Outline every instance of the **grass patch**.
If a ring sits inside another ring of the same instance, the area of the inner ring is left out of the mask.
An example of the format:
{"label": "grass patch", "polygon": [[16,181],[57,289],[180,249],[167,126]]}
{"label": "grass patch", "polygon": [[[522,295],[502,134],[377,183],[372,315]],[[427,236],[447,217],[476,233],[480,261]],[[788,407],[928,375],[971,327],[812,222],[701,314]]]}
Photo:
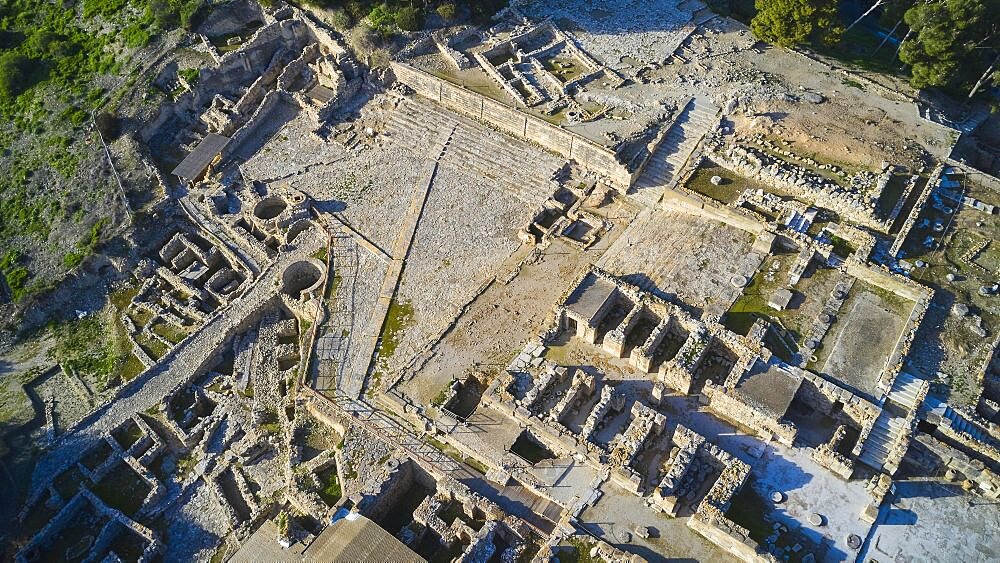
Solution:
{"label": "grass patch", "polygon": [[334,465],[317,474],[320,484],[320,488],[317,492],[324,502],[331,507],[335,505],[342,498],[342,490],[337,473],[336,465]]}
{"label": "grass patch", "polygon": [[857,252],[857,247],[850,242],[836,235],[830,234],[830,243],[833,247],[833,251],[839,256],[846,258]]}
{"label": "grass patch", "polygon": [[[737,199],[744,190],[757,188],[757,185],[706,159],[702,162],[688,181],[685,186],[691,190],[725,204],[731,203]],[[724,181],[718,186],[711,183],[712,176],[720,176]]]}
{"label": "grass patch", "polygon": [[[747,334],[757,318],[764,318],[771,321],[779,320],[783,317],[790,316],[788,311],[777,311],[768,305],[768,300],[776,290],[787,285],[788,269],[794,259],[794,255],[789,254],[771,256],[763,263],[760,269],[754,276],[751,282],[725,315],[724,324],[728,329],[739,334]],[[771,265],[777,260],[782,260],[782,267],[776,270],[771,270]],[[768,272],[773,272],[771,281],[766,280]]]}
{"label": "grass patch", "polygon": [[273,409],[267,409],[265,412],[259,425],[261,429],[270,434],[279,434],[281,430],[280,416],[279,412]]}
{"label": "grass patch", "polygon": [[388,308],[385,321],[381,332],[377,363],[368,392],[372,393],[380,387],[382,377],[387,371],[387,362],[394,354],[399,345],[402,332],[412,324],[414,310],[412,304],[408,301],[400,301],[393,299]]}
{"label": "grass patch", "polygon": [[143,333],[139,333],[134,336],[136,342],[149,356],[155,360],[159,360],[161,358],[169,351],[169,347],[162,342]]}
{"label": "grass patch", "polygon": [[488,471],[488,467],[483,463],[474,458],[464,456],[459,450],[448,444],[431,436],[424,436],[425,441],[455,461],[466,465],[478,472],[485,475]]}
{"label": "grass patch", "polygon": [[150,330],[173,344],[177,344],[187,337],[190,332],[186,329],[167,322],[156,322],[150,329]]}
{"label": "grass patch", "polygon": [[602,563],[606,560],[599,556],[590,556],[591,550],[596,546],[594,542],[579,536],[571,536],[566,539],[564,544],[559,546],[558,558],[560,562],[571,563]]}
{"label": "grass patch", "polygon": [[[40,373],[37,368],[24,373],[19,377],[7,377],[0,385],[0,428],[8,430],[25,423],[32,419],[34,415],[34,409],[22,386],[22,381],[29,381]],[[0,439],[0,455],[6,451],[6,444]],[[4,432],[0,432],[1,439]]]}
{"label": "grass patch", "polygon": [[107,309],[83,318],[52,325],[51,331],[56,343],[50,351],[50,356],[61,365],[78,373],[93,377],[104,389],[116,385],[124,374],[135,370],[135,364],[129,365],[129,359],[132,355],[129,342],[117,325],[121,325],[111,309]]}

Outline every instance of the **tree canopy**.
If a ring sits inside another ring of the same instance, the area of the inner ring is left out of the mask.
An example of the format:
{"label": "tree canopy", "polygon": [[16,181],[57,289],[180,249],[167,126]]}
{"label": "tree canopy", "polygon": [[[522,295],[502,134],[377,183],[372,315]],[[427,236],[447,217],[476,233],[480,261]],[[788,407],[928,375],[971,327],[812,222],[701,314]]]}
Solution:
{"label": "tree canopy", "polygon": [[786,47],[790,47],[812,41],[816,41],[827,44],[832,44],[838,42],[843,31],[843,25],[838,15],[837,4],[834,0],[755,0],[757,14],[751,21],[751,29],[756,37],[764,41]]}
{"label": "tree canopy", "polygon": [[929,2],[916,2],[905,12],[904,20],[912,33],[902,44],[899,55],[902,61],[911,66],[911,84],[916,88],[939,87],[950,89],[967,89],[981,77],[1000,53],[1000,0],[933,0]]}

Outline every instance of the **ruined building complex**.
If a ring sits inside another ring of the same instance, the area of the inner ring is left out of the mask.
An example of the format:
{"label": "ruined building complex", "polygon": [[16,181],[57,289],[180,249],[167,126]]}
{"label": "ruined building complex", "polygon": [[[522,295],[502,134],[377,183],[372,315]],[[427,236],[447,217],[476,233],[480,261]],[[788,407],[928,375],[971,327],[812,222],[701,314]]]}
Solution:
{"label": "ruined building complex", "polygon": [[[161,225],[119,284],[127,297],[116,316],[137,368],[84,416],[54,433],[34,471],[15,560],[452,561],[551,561],[575,551],[599,560],[814,561],[994,558],[1000,478],[996,304],[998,266],[984,233],[998,200],[993,191],[958,183],[962,167],[925,150],[920,163],[886,161],[883,153],[828,158],[800,128],[834,136],[862,105],[818,62],[793,53],[761,54],[745,27],[697,2],[584,2],[514,2],[485,27],[460,26],[414,33],[386,68],[368,68],[313,14],[280,2],[205,22],[194,48],[209,63],[133,135],[163,191],[147,210]],[[939,283],[925,278],[949,228],[979,233],[961,259],[978,265]],[[913,109],[873,85],[865,95],[909,135]],[[952,327],[976,360],[926,358],[931,342],[952,347]],[[980,289],[972,307],[940,299],[972,275]],[[971,375],[968,398],[950,393],[944,370]],[[951,135],[920,120],[926,135]],[[898,512],[910,510],[916,522],[900,522]],[[946,538],[959,526],[970,539]]]}

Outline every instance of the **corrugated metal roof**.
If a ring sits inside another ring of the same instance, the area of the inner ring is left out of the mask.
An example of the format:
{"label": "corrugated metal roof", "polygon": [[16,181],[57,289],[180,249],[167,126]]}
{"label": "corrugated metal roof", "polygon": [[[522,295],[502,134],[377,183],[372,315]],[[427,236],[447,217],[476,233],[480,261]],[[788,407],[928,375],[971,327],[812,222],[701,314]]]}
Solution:
{"label": "corrugated metal roof", "polygon": [[229,143],[230,139],[224,136],[215,134],[209,134],[174,168],[172,174],[189,181],[198,178]]}
{"label": "corrugated metal roof", "polygon": [[256,563],[265,561],[279,563],[377,562],[388,561],[395,563],[426,563],[426,561],[391,534],[372,521],[359,514],[351,514],[326,527],[317,537],[306,545],[297,542],[286,549],[277,543],[278,529],[273,520],[268,520],[244,542],[230,560],[234,563]]}
{"label": "corrugated metal roof", "polygon": [[325,529],[307,549],[304,554],[304,562],[336,562],[391,561],[395,563],[424,563],[425,561],[394,536],[367,518],[359,515],[354,518],[342,518]]}

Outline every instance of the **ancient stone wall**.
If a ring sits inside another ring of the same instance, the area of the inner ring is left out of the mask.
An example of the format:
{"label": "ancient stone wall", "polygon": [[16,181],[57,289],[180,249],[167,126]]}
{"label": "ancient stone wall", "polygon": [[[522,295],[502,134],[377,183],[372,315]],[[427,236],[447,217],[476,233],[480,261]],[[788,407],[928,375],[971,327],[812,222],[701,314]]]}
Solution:
{"label": "ancient stone wall", "polygon": [[711,382],[706,382],[702,393],[709,398],[709,408],[720,417],[733,421],[750,429],[767,439],[773,438],[791,448],[798,430],[793,425],[783,422],[758,410],[728,394],[724,389],[715,385]]}
{"label": "ancient stone wall", "polygon": [[260,105],[251,117],[240,127],[234,132],[229,143],[223,151],[222,156],[223,159],[229,158],[256,129],[260,124],[268,118],[268,115],[275,106],[284,101],[286,94],[278,90],[271,90],[263,99]]}
{"label": "ancient stone wall", "polygon": [[778,561],[768,554],[760,553],[758,546],[754,541],[744,534],[745,530],[741,528],[730,520],[725,518],[710,518],[695,514],[688,521],[688,527],[740,560],[749,563],[770,563]]}
{"label": "ancient stone wall", "polygon": [[739,210],[729,207],[682,187],[678,187],[673,190],[665,190],[661,205],[664,207],[707,219],[718,221],[752,234],[756,237],[773,240],[774,235],[768,232],[765,225],[754,217]]}
{"label": "ancient stone wall", "polygon": [[[810,372],[804,372],[804,377],[802,383],[796,393],[796,397],[817,411],[834,418],[857,429],[863,428],[867,424],[877,418],[881,409],[876,405],[840,386]],[[834,406],[840,404],[839,412]]]}
{"label": "ancient stone wall", "polygon": [[945,166],[939,164],[933,171],[920,195],[915,203],[889,251],[890,256],[898,257],[901,249],[916,221],[926,204],[930,195],[935,190]]}

